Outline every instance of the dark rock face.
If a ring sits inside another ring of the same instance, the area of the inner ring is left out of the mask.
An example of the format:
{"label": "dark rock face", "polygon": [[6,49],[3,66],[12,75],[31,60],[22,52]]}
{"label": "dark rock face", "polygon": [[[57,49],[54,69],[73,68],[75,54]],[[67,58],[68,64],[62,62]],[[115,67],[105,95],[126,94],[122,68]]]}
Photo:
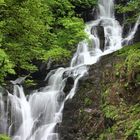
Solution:
{"label": "dark rock face", "polygon": [[75,12],[80,15],[82,19],[86,22],[91,21],[96,19],[97,11],[96,9],[98,8],[96,6],[92,6],[88,7],[87,5],[87,7],[83,7],[79,5],[80,6],[76,6],[75,8]]}
{"label": "dark rock face", "polygon": [[[59,128],[60,136],[60,140],[120,140],[131,140],[135,139],[138,140],[138,136],[133,133],[128,133],[131,129],[134,133],[133,124],[137,124],[139,127],[139,123],[140,113],[139,115],[140,107],[140,97],[139,90],[140,92],[139,80],[140,71],[137,69],[130,74],[128,74],[127,67],[123,65],[126,60],[125,56],[120,56],[120,51],[102,57],[98,63],[90,67],[89,71],[89,75],[79,82],[79,88],[75,96],[72,100],[67,101],[64,110],[63,121]],[[139,128],[135,127],[135,131]],[[126,47],[126,52],[129,49]],[[123,49],[121,53],[123,53]]]}
{"label": "dark rock face", "polygon": [[100,48],[103,52],[104,51],[105,39],[104,29],[103,26],[97,25],[99,26],[93,27],[92,26],[91,33],[93,34],[97,34],[98,38],[99,36],[100,44]]}
{"label": "dark rock face", "polygon": [[87,22],[93,20],[95,20],[96,10],[92,9],[86,9],[84,13],[83,11],[82,17],[86,23]]}
{"label": "dark rock face", "polygon": [[54,70],[60,67],[67,67],[68,65],[67,61],[68,62],[71,60],[67,60],[64,62],[56,62],[50,59],[48,61],[44,62],[40,61],[39,63],[39,61],[35,63],[38,68],[38,71],[32,74],[33,79],[40,80],[38,81],[44,80],[47,74],[52,70]]}
{"label": "dark rock face", "polygon": [[[109,125],[113,125],[113,120],[104,118],[103,114],[101,110],[101,106],[102,98],[101,100],[102,88],[102,82],[104,74],[104,70],[107,69],[108,71],[112,71],[113,69],[114,62],[116,62],[118,58],[115,58],[113,54],[109,55],[111,56],[105,56],[101,58],[101,59],[96,66],[96,64],[92,66],[90,68],[88,77],[83,81],[82,79],[79,84],[80,84],[79,89],[74,98],[66,103],[64,110],[63,122],[62,123],[59,130],[60,132],[60,140],[86,140],[87,137],[91,137],[94,136],[94,138],[97,138],[99,134],[103,131],[105,127],[108,127],[106,123],[108,120],[109,124]],[[109,78],[104,81],[106,84],[110,82],[110,78]]]}
{"label": "dark rock face", "polygon": [[134,38],[134,42],[139,42],[140,40],[140,24]]}

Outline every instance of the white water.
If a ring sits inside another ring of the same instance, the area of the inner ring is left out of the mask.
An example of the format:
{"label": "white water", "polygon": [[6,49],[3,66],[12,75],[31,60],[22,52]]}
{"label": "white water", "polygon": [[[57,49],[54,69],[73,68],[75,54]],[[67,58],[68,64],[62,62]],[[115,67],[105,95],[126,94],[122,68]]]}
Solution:
{"label": "white water", "polygon": [[[79,79],[88,73],[87,65],[91,65],[97,62],[101,56],[106,55],[122,48],[122,43],[128,44],[131,39],[133,39],[135,33],[138,27],[139,23],[139,18],[133,29],[125,39],[122,38],[122,28],[119,23],[114,16],[114,4],[113,0],[99,0],[99,12],[98,19],[94,21],[90,22],[86,24],[85,32],[89,35],[90,46],[87,40],[85,40],[79,43],[77,50],[73,57],[71,61],[70,67],[66,68],[58,68],[57,70],[53,70],[46,78],[46,82],[47,80],[49,84],[40,91],[38,90],[34,92],[28,96],[25,96],[22,86],[15,85],[13,93],[8,93],[7,107],[8,106],[5,110],[5,103],[2,96],[0,96],[0,109],[1,113],[0,118],[1,119],[0,124],[1,129],[0,129],[3,133],[7,133],[12,136],[12,140],[58,140],[59,136],[56,130],[58,124],[62,122],[62,113],[64,106],[65,102],[70,99],[75,95],[78,84]],[[103,52],[100,48],[100,41],[98,36],[96,32],[96,26],[99,25],[103,26],[105,35],[105,44]],[[68,77],[73,77],[74,81],[74,84],[70,92],[66,96],[63,91]],[[94,30],[92,35],[91,30]]]}

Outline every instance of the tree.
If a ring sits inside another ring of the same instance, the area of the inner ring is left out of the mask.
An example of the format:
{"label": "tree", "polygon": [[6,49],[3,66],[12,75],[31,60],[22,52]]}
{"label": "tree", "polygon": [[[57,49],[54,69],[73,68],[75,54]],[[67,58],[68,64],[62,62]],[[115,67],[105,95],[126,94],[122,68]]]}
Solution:
{"label": "tree", "polygon": [[138,17],[139,15],[140,17],[140,7],[139,9],[140,5],[140,1],[138,0],[121,0],[121,2],[117,3],[116,6],[117,13],[120,13],[125,15],[126,19],[125,20],[125,24],[127,24],[134,23]]}
{"label": "tree", "polygon": [[46,61],[50,58],[56,61],[59,61],[64,58],[69,58],[71,53],[75,50],[77,43],[85,38],[84,28],[84,24],[83,20],[77,17],[74,10],[74,6],[72,4],[69,0],[39,0],[20,0],[22,1],[14,0],[6,0],[1,2],[0,6],[1,10],[1,17],[2,21],[0,23],[0,30],[1,28],[0,39],[1,49],[6,55],[9,60],[13,65],[13,67],[17,75],[24,75],[35,72],[38,68],[34,62],[37,61]]}

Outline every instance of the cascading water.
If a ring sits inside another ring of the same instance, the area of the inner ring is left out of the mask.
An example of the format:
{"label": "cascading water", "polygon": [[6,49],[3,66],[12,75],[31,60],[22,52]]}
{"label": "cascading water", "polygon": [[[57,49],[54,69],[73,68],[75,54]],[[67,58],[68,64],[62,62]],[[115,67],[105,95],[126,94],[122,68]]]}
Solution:
{"label": "cascading water", "polygon": [[[93,64],[97,62],[101,56],[106,55],[119,49],[122,48],[122,43],[128,44],[129,42],[134,36],[139,24],[139,18],[134,27],[127,37],[123,39],[122,36],[122,28],[119,23],[114,16],[114,0],[99,0],[99,12],[98,19],[94,21],[90,22],[86,24],[85,32],[89,35],[89,41],[85,40],[79,43],[77,50],[73,57],[71,61],[70,67],[66,68],[59,68],[50,72],[46,79],[48,81],[48,85],[42,89],[34,92],[28,96],[25,96],[22,86],[15,85],[13,93],[8,93],[7,101],[4,101],[2,96],[0,96],[0,109],[1,113],[0,118],[0,127],[1,132],[6,133],[12,137],[12,140],[58,140],[59,136],[56,130],[58,124],[62,122],[62,113],[64,106],[65,102],[70,99],[75,95],[78,82],[82,77],[88,73],[87,65]],[[104,50],[100,50],[100,40],[96,31],[96,26],[102,26],[104,30],[105,37],[105,41]],[[74,79],[74,83],[72,88],[66,96],[63,90],[65,86],[68,77],[72,77]],[[90,40],[90,46],[89,42]]]}

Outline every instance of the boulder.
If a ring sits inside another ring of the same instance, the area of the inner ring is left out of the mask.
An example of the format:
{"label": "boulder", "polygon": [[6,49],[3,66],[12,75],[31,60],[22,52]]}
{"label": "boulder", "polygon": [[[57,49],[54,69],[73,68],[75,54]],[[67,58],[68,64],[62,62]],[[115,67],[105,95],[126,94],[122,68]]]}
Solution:
{"label": "boulder", "polygon": [[92,27],[91,32],[93,34],[97,34],[98,38],[99,36],[100,44],[100,48],[103,52],[104,51],[105,39],[105,35],[103,26],[99,25],[98,26]]}

